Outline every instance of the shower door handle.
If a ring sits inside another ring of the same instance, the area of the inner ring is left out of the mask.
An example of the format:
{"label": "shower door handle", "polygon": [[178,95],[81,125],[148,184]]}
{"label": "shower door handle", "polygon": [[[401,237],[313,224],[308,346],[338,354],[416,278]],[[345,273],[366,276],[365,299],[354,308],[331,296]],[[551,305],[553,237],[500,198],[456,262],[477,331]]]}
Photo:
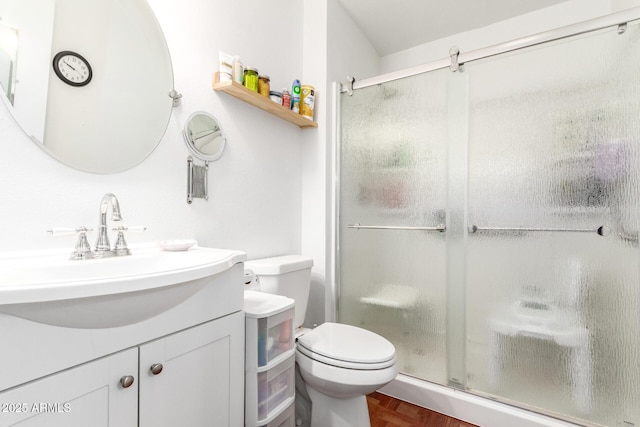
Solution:
{"label": "shower door handle", "polygon": [[610,234],[610,229],[604,225],[596,228],[586,229],[555,228],[535,228],[517,227],[513,228],[507,227],[479,227],[475,225],[470,225],[468,228],[469,233],[472,234],[478,232],[488,231],[507,232],[572,232],[595,233],[601,236],[606,236]]}
{"label": "shower door handle", "polygon": [[388,230],[397,230],[420,231],[434,231],[443,232],[446,230],[446,226],[442,224],[435,226],[386,226],[366,225],[362,225],[358,223],[353,224],[348,224],[347,228],[358,229],[365,229]]}

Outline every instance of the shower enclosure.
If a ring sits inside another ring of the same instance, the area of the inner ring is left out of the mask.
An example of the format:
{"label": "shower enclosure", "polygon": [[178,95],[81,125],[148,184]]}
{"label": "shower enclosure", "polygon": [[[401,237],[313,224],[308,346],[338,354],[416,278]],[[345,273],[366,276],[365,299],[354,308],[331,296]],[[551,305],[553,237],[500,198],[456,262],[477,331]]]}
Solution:
{"label": "shower enclosure", "polygon": [[337,158],[337,241],[338,321],[373,330],[395,343],[401,373],[585,425],[640,426],[640,251],[637,244],[640,221],[640,23],[633,21],[471,60],[456,68],[455,56],[451,67],[434,67],[429,71],[340,92]]}

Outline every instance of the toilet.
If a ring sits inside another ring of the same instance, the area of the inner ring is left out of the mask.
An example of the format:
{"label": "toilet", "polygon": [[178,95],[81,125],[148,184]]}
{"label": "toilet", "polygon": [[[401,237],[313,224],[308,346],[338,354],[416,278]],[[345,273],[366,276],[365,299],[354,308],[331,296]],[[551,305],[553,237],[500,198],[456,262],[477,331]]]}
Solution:
{"label": "toilet", "polygon": [[294,327],[296,336],[296,425],[315,427],[370,427],[366,395],[380,388],[395,378],[398,372],[395,349],[392,343],[377,334],[358,327],[342,324],[327,322],[311,330],[303,328],[309,294],[313,262],[311,258],[295,255],[288,255],[249,261],[245,262],[245,269],[253,271],[259,281],[259,291],[289,297],[295,301]]}

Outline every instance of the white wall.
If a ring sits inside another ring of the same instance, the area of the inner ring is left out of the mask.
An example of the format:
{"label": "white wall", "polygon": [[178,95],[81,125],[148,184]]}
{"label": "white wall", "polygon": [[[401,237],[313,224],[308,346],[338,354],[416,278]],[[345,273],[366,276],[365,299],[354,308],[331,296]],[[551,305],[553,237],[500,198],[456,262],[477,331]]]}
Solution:
{"label": "white wall", "polygon": [[381,58],[381,72],[386,73],[447,58],[450,46],[458,46],[461,52],[466,52],[498,44],[606,15],[618,11],[640,5],[640,0],[571,0],[510,19],[502,21],[486,27],[461,33],[388,55]]}
{"label": "white wall", "polygon": [[[59,163],[44,153],[24,135],[4,107],[0,107],[0,185],[2,197],[0,251],[54,247],[73,247],[74,237],[53,239],[45,231],[52,226],[97,226],[99,200],[105,192],[114,192],[120,200],[125,224],[148,226],[147,233],[129,235],[129,243],[178,238],[196,238],[201,245],[245,250],[250,258],[301,252],[301,184],[300,177],[302,132],[298,127],[211,89],[212,75],[217,68],[219,50],[240,55],[247,65],[253,65],[271,76],[272,84],[280,89],[302,74],[302,4],[295,0],[271,0],[268,7],[256,0],[249,0],[240,6],[220,0],[150,0],[167,39],[174,67],[176,89],[183,94],[182,105],[174,109],[167,131],[157,149],[141,164],[125,172],[111,175],[97,175],[79,172]],[[186,160],[188,152],[180,133],[188,116],[199,109],[209,112],[219,119],[227,136],[228,144],[224,156],[210,165],[209,202],[197,198],[191,206],[186,204]],[[275,24],[286,17],[286,25]],[[246,13],[250,8],[261,13]],[[95,232],[90,235],[91,244],[95,238]]]}
{"label": "white wall", "polygon": [[306,132],[303,136],[301,180],[302,184],[301,209],[301,223],[302,253],[314,259],[310,295],[305,322],[308,327],[324,322],[326,270],[325,243],[326,229],[325,222],[327,210],[325,192],[326,148],[327,124],[330,102],[330,93],[326,84],[327,28],[327,1],[304,0],[303,34],[303,74],[307,82],[314,82],[315,91],[315,118],[319,125],[313,132]]}
{"label": "white wall", "polygon": [[640,1],[636,0],[611,0],[611,10],[614,11],[619,11],[629,9],[631,8],[640,6]]}
{"label": "white wall", "polygon": [[331,258],[333,209],[331,187],[332,178],[333,120],[333,82],[345,81],[349,73],[376,75],[379,71],[378,64],[379,58],[375,50],[337,0],[320,1],[314,0],[304,0],[303,74],[308,81],[316,83],[316,118],[319,124],[317,132],[305,133],[302,157],[302,253],[314,258],[312,285],[305,325],[311,326],[334,318],[332,277],[333,266]]}

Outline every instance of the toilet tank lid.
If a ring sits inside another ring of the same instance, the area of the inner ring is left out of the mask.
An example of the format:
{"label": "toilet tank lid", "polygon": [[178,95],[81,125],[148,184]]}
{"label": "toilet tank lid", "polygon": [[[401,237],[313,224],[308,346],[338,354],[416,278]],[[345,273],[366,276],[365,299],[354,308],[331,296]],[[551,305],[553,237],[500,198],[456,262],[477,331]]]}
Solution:
{"label": "toilet tank lid", "polygon": [[245,268],[251,270],[258,275],[277,275],[309,268],[313,267],[313,259],[299,255],[286,255],[284,256],[280,256],[247,261],[245,261]]}
{"label": "toilet tank lid", "polygon": [[244,290],[244,305],[245,317],[254,318],[265,318],[285,311],[294,308],[295,302],[293,299],[282,296],[249,290]]}

